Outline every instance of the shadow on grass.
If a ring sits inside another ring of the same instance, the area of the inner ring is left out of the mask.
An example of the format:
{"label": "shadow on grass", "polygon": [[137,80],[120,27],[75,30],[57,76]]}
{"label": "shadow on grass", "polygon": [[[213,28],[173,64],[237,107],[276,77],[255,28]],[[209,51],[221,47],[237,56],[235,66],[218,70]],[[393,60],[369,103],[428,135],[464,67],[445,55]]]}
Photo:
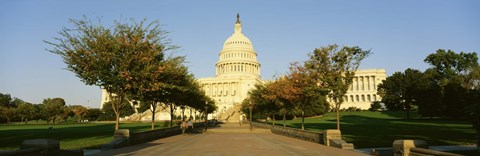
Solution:
{"label": "shadow on grass", "polygon": [[15,129],[0,130],[0,137],[3,139],[0,143],[0,148],[19,148],[23,140],[34,139],[54,139],[60,141],[63,149],[62,143],[66,141],[78,140],[85,138],[109,138],[113,136],[114,126],[113,124],[80,124],[76,125],[32,125],[23,127],[19,127]]}
{"label": "shadow on grass", "polygon": [[[396,116],[396,118],[388,119],[358,115],[345,115],[341,117],[341,130],[343,139],[354,144],[356,148],[377,147],[391,147],[394,140],[403,139],[419,139],[426,140],[429,145],[447,145],[470,144],[475,143],[475,133],[472,127],[466,121],[452,120],[435,120],[417,119],[413,120],[397,119],[398,115],[394,113],[388,115]],[[305,127],[307,130],[320,131],[327,129],[336,129],[336,120],[327,119],[328,122],[306,122]],[[290,123],[293,127],[297,128],[301,127],[301,123]]]}

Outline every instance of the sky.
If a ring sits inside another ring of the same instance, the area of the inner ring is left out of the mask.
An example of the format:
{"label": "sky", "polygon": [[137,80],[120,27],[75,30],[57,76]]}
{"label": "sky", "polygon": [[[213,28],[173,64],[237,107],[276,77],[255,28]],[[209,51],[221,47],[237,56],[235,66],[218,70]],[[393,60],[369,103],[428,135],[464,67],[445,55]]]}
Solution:
{"label": "sky", "polygon": [[386,70],[388,75],[411,68],[423,71],[430,66],[422,61],[438,49],[449,49],[459,52],[480,52],[480,1],[476,0],[401,0],[384,1],[376,0],[302,0],[297,1],[275,0],[230,0],[226,1],[216,0],[205,1],[191,0],[167,0],[163,1],[145,0],[134,1],[120,0],[84,0],[80,1],[66,0],[0,0],[0,93],[7,94],[32,103],[40,103],[46,98],[62,97],[68,105],[82,105],[99,109],[101,98],[100,87],[86,85],[70,71],[66,70],[66,66],[61,57],[46,50],[53,47],[43,41],[53,41],[63,27],[73,28],[68,19],[80,19],[84,16],[93,20],[101,20],[102,25],[111,26],[114,20],[123,20],[132,18],[138,21],[145,19],[149,21],[157,20],[163,25],[163,29],[169,31],[168,37],[177,45],[181,47],[174,54],[186,56],[188,69],[198,78],[215,76],[215,65],[224,42],[232,33],[237,13],[240,14],[243,32],[252,42],[261,64],[261,79],[273,79],[275,75],[287,73],[290,62],[307,60],[307,54],[317,48],[331,44],[337,44],[343,46],[358,46],[374,53],[362,62],[360,69],[380,68]]}

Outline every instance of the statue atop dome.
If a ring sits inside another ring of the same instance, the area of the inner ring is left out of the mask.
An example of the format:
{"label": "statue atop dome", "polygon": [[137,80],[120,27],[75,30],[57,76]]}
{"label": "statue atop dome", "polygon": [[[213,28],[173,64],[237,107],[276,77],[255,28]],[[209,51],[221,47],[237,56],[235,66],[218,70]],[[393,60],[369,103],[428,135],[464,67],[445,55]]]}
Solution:
{"label": "statue atop dome", "polygon": [[239,23],[240,25],[240,20],[239,19],[240,17],[238,12],[237,15],[236,23]]}

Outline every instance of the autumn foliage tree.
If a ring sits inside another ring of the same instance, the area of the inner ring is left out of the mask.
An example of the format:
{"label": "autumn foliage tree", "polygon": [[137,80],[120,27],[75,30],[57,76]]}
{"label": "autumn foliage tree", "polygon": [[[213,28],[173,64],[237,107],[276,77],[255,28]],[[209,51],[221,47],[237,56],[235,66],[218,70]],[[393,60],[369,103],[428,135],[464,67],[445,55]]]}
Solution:
{"label": "autumn foliage tree", "polygon": [[121,105],[124,104],[127,96],[136,87],[143,89],[147,89],[160,87],[160,83],[156,86],[144,86],[142,82],[149,76],[153,74],[161,74],[164,70],[162,64],[165,52],[172,50],[176,48],[166,36],[167,32],[161,28],[159,22],[155,21],[148,24],[143,20],[138,23],[131,19],[132,23],[124,23],[120,21],[115,21],[113,27],[106,27],[84,18],[80,20],[69,20],[73,24],[73,28],[63,28],[59,33],[60,37],[55,37],[53,42],[47,41],[45,42],[53,46],[49,51],[62,57],[67,66],[68,70],[74,72],[86,85],[95,85],[103,88],[109,93],[109,97],[114,101],[111,106],[116,115],[116,122],[115,129],[119,129],[119,118]]}
{"label": "autumn foliage tree", "polygon": [[314,85],[316,84],[322,88],[328,89],[328,96],[334,104],[334,108],[337,113],[337,129],[340,130],[340,119],[339,110],[341,105],[344,101],[344,97],[347,92],[349,87],[353,81],[354,76],[362,60],[366,58],[370,54],[370,50],[363,50],[357,46],[351,47],[345,46],[341,47],[335,44],[315,49],[312,53],[309,54],[309,59],[305,63],[305,67],[310,75],[312,80],[316,82],[312,84]]}

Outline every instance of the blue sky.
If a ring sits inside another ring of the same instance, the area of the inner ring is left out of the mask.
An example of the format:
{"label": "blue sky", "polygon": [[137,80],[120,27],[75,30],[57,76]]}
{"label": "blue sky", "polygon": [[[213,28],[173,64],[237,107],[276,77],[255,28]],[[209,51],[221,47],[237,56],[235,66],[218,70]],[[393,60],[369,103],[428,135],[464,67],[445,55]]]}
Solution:
{"label": "blue sky", "polygon": [[101,92],[98,86],[86,86],[71,72],[64,69],[66,66],[60,57],[45,50],[52,47],[42,40],[52,41],[62,27],[71,27],[68,18],[79,19],[84,15],[93,20],[100,16],[104,25],[111,25],[112,21],[128,18],[158,20],[163,24],[173,42],[181,46],[176,55],[186,55],[189,69],[197,78],[215,76],[215,64],[224,41],[233,33],[233,27],[237,13],[240,13],[244,34],[252,41],[260,62],[262,79],[272,79],[273,75],[286,73],[290,62],[305,60],[312,49],[336,43],[340,45],[359,46],[364,49],[370,49],[374,53],[363,62],[360,69],[379,68],[387,69],[387,75],[410,68],[423,70],[429,67],[422,59],[441,48],[467,52],[480,52],[480,1],[452,0],[425,0],[389,1],[369,0],[289,1],[275,0],[257,1],[253,0],[231,1],[212,0],[208,1],[188,1],[184,0],[160,1],[94,0],[73,1],[69,0],[0,0],[0,91],[33,103],[41,103],[44,98],[63,97],[69,105],[79,104],[91,107],[99,107]]}

